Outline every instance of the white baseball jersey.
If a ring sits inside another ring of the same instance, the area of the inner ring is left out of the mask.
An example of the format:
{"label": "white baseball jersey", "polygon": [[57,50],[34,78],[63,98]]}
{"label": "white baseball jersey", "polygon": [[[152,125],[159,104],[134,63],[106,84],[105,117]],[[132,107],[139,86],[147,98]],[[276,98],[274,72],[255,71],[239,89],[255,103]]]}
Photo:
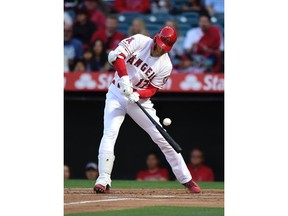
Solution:
{"label": "white baseball jersey", "polygon": [[[146,89],[149,84],[153,85],[155,87],[160,89],[164,86],[168,79],[171,73],[172,69],[172,64],[167,52],[159,57],[152,57],[150,53],[153,40],[149,37],[139,34],[134,35],[121,41],[116,49],[120,50],[126,57],[125,59],[127,71],[132,84],[134,89],[140,90],[142,89]],[[118,83],[119,77],[116,70],[114,79],[116,83]]]}

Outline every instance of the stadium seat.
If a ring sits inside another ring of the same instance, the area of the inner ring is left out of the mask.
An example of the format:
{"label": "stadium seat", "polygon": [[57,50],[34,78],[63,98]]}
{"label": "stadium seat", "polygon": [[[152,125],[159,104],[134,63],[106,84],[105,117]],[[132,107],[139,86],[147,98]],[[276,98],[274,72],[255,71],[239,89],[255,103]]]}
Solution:
{"label": "stadium seat", "polygon": [[144,16],[144,20],[146,24],[153,23],[161,24],[162,25],[168,20],[173,19],[173,16],[172,16],[168,14],[154,14],[152,15],[148,15]]}
{"label": "stadium seat", "polygon": [[211,21],[215,24],[218,24],[222,26],[223,28],[224,26],[224,14],[222,13],[216,13],[218,14],[213,14],[215,15],[211,17]]}
{"label": "stadium seat", "polygon": [[141,13],[135,12],[127,12],[123,13],[119,13],[118,15],[118,19],[119,23],[126,23],[130,25],[135,18],[143,18],[143,15]]}
{"label": "stadium seat", "polygon": [[178,23],[178,27],[180,34],[180,35],[185,36],[188,30],[189,30],[193,27],[189,24],[183,23]]}
{"label": "stadium seat", "polygon": [[190,18],[199,19],[199,14],[196,12],[184,12],[180,15],[186,16],[184,17]]}
{"label": "stadium seat", "polygon": [[198,26],[199,18],[199,14],[194,12],[184,12],[186,13],[182,13],[181,15],[178,15],[178,20],[183,23],[188,23],[192,26],[194,27]]}
{"label": "stadium seat", "polygon": [[179,5],[187,3],[187,0],[170,0],[170,4],[171,3],[174,5]]}
{"label": "stadium seat", "polygon": [[158,33],[163,26],[163,24],[146,24],[147,31],[148,31],[151,37],[152,37],[157,33]]}
{"label": "stadium seat", "polygon": [[186,16],[182,14],[177,16],[176,15],[176,19],[178,23],[188,24],[192,27],[197,27],[198,25],[199,17],[187,16]]}
{"label": "stadium seat", "polygon": [[128,23],[124,22],[121,23],[120,21],[118,24],[117,30],[127,35],[129,28],[130,27]]}

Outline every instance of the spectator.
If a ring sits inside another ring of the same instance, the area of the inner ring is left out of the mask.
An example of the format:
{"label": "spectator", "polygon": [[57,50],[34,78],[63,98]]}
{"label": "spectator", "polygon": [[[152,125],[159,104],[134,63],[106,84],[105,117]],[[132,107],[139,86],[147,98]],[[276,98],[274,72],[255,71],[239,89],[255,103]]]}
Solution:
{"label": "spectator", "polygon": [[146,28],[144,21],[141,19],[137,18],[133,20],[132,24],[129,29],[128,34],[128,36],[131,36],[137,34],[141,34],[147,36],[149,36],[149,34]]}
{"label": "spectator", "polygon": [[138,172],[137,176],[137,180],[155,181],[156,180],[161,181],[165,181],[169,180],[169,174],[167,169],[159,167],[160,161],[158,155],[154,152],[152,152],[148,154],[146,162],[147,168],[147,170],[142,170]]}
{"label": "spectator", "polygon": [[73,30],[71,25],[64,24],[64,71],[66,72],[70,70],[71,70],[75,60],[81,58],[83,50],[82,49],[82,44],[79,40],[72,37],[73,35]]}
{"label": "spectator", "polygon": [[108,57],[106,52],[105,49],[103,41],[99,40],[96,40],[94,44],[93,51],[93,57],[91,61],[91,71],[107,71],[109,70],[111,66],[109,64],[107,59]]}
{"label": "spectator", "polygon": [[190,162],[187,166],[192,176],[194,181],[202,182],[209,181],[214,181],[214,175],[212,170],[210,167],[203,165],[204,159],[203,151],[197,148],[196,148],[191,151]]}
{"label": "spectator", "polygon": [[90,72],[93,71],[92,67],[92,63],[94,55],[93,50],[90,48],[88,48],[84,50],[83,55],[83,59],[85,63],[86,72]]}
{"label": "spectator", "polygon": [[106,20],[106,27],[103,29],[98,29],[93,35],[91,39],[91,42],[93,45],[96,40],[101,40],[104,42],[106,51],[108,52],[111,50],[113,50],[118,46],[119,42],[125,38],[125,35],[122,33],[118,31],[117,32],[118,21],[117,17],[113,15],[110,15]]}
{"label": "spectator", "polygon": [[212,67],[209,71],[216,72],[220,72],[221,61],[220,48],[222,38],[221,33],[219,28],[212,25],[209,15],[205,14],[201,14],[199,21],[199,27],[191,29],[187,33],[184,43],[184,47],[186,51],[194,55],[201,55],[207,59],[207,61],[212,61]]}
{"label": "spectator", "polygon": [[115,0],[115,8],[116,12],[120,13],[125,12],[134,12],[145,13],[149,13],[150,11],[150,0]]}
{"label": "spectator", "polygon": [[85,171],[86,178],[89,180],[95,180],[97,179],[99,175],[98,168],[97,164],[93,162],[89,162],[86,166]]}
{"label": "spectator", "polygon": [[169,26],[175,29],[178,35],[177,40],[173,46],[170,52],[169,51],[169,55],[171,59],[173,65],[176,66],[179,64],[179,60],[176,57],[184,54],[184,50],[183,46],[184,42],[184,37],[180,34],[177,23],[173,20],[168,20],[165,22],[165,26]]}
{"label": "spectator", "polygon": [[89,43],[93,34],[96,29],[95,24],[88,19],[88,15],[86,10],[82,9],[80,9],[76,11],[76,22],[73,27],[73,33],[74,37],[80,40],[84,45],[88,46]]}
{"label": "spectator", "polygon": [[84,8],[88,10],[87,11],[89,16],[90,21],[94,22],[96,26],[97,29],[104,29],[105,27],[105,22],[106,18],[104,14],[99,8],[99,4],[100,0],[84,0]]}
{"label": "spectator", "polygon": [[64,180],[66,180],[70,178],[70,170],[69,166],[65,165],[64,166]]}
{"label": "spectator", "polygon": [[169,13],[169,11],[171,7],[172,6],[170,2],[166,0],[154,0],[151,5],[151,11],[153,14],[162,13]]}
{"label": "spectator", "polygon": [[196,74],[203,73],[205,70],[205,66],[204,68],[201,64],[201,61],[197,61],[196,59],[193,59],[193,56],[186,54],[185,56],[185,54],[177,58],[181,59],[180,60],[179,65],[178,65],[174,68],[173,73],[192,73]]}
{"label": "spectator", "polygon": [[77,59],[75,62],[73,69],[73,72],[86,72],[86,65],[84,60],[82,59]]}
{"label": "spectator", "polygon": [[113,4],[113,2],[109,1],[111,2],[104,0],[105,1],[101,0],[98,0],[98,6],[99,10],[101,10],[104,14],[106,17],[110,12],[109,4]]}
{"label": "spectator", "polygon": [[202,0],[188,0],[186,3],[182,4],[181,4],[180,8],[180,12],[196,12],[201,13],[206,11],[205,7]]}
{"label": "spectator", "polygon": [[205,5],[207,10],[211,16],[215,14],[216,13],[224,13],[224,0],[205,0]]}
{"label": "spectator", "polygon": [[75,11],[77,8],[80,0],[64,0],[64,9],[65,13],[68,13],[70,17],[74,20],[75,20],[76,14],[75,16]]}
{"label": "spectator", "polygon": [[64,25],[68,25],[72,26],[73,24],[73,20],[71,16],[68,12],[64,12]]}

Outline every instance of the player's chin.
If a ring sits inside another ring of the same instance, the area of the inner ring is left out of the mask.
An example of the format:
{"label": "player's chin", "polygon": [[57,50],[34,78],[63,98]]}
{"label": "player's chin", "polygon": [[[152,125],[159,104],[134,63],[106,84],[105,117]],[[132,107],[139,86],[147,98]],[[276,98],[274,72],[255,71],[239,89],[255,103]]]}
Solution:
{"label": "player's chin", "polygon": [[158,54],[156,54],[157,57],[161,57],[163,55],[167,53],[168,52],[162,52]]}

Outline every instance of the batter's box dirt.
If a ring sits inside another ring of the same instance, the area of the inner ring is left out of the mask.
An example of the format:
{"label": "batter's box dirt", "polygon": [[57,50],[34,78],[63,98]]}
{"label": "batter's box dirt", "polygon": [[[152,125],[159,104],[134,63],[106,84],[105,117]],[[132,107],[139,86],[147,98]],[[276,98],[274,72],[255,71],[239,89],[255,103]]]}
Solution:
{"label": "batter's box dirt", "polygon": [[92,189],[70,189],[64,189],[64,208],[65,214],[69,213],[92,212],[110,210],[115,210],[151,206],[179,206],[202,207],[224,207],[224,190],[204,190],[199,194],[191,194],[183,189],[119,189],[113,188],[109,194],[95,194]]}

